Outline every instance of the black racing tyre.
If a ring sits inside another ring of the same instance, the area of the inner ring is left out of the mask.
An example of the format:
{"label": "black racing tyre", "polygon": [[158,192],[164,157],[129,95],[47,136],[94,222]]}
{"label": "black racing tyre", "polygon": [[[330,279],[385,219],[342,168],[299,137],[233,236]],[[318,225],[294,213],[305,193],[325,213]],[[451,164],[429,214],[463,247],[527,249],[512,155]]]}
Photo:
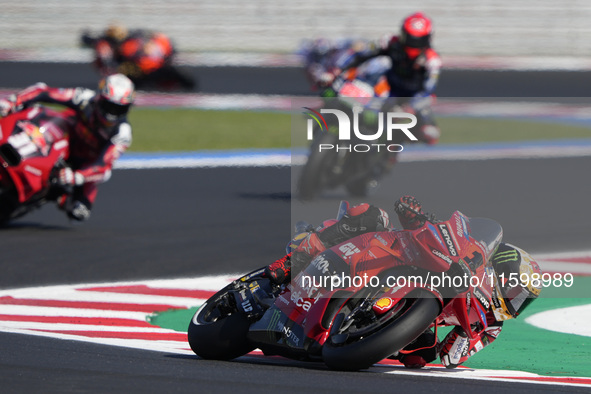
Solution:
{"label": "black racing tyre", "polygon": [[11,218],[14,211],[18,206],[18,201],[13,189],[3,190],[5,189],[0,189],[0,226],[5,225]]}
{"label": "black racing tyre", "polygon": [[362,177],[364,178],[357,179],[353,181],[349,182],[345,185],[345,189],[348,191],[351,196],[356,197],[366,197],[370,180],[368,177]]}
{"label": "black racing tyre", "polygon": [[420,289],[412,296],[418,298],[406,298],[407,305],[404,310],[375,329],[359,337],[351,333],[345,342],[341,340],[333,342],[333,330],[323,347],[322,354],[324,363],[331,369],[347,371],[355,371],[368,368],[403,348],[415,339],[430,326],[439,314],[441,309],[441,303],[434,295],[426,290]]}
{"label": "black racing tyre", "polygon": [[192,350],[199,356],[205,359],[224,360],[230,360],[251,352],[255,347],[248,342],[247,335],[250,324],[246,315],[229,306],[227,300],[232,296],[228,292],[229,285],[210,298],[194,315],[188,327],[188,341]]}
{"label": "black racing tyre", "polygon": [[336,152],[332,150],[324,151],[319,151],[318,147],[322,144],[329,144],[336,145],[338,142],[338,136],[329,132],[321,132],[313,142],[308,159],[301,172],[298,184],[298,194],[300,199],[305,200],[313,199],[325,186],[330,175],[335,162],[337,158]]}

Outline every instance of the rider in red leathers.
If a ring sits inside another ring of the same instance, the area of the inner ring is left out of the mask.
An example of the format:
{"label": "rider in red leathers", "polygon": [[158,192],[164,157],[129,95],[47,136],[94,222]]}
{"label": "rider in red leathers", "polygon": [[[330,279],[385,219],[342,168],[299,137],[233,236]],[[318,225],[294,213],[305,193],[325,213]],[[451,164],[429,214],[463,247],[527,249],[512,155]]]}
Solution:
{"label": "rider in red leathers", "polygon": [[72,188],[72,193],[61,196],[58,200],[59,207],[64,210],[70,218],[80,221],[87,220],[96,197],[98,184],[109,180],[114,162],[130,147],[132,139],[132,131],[127,119],[127,113],[133,102],[135,91],[133,83],[122,74],[116,74],[103,78],[99,83],[97,91],[83,88],[52,88],[43,83],[36,84],[6,99],[0,100],[0,111],[2,116],[12,113],[38,102],[64,105],[76,111],[76,124],[73,132],[69,137],[70,152],[67,161],[68,166],[59,171],[58,182],[66,188]]}
{"label": "rider in red leathers", "polygon": [[[457,325],[440,343],[431,329],[427,330],[392,358],[400,360],[407,368],[420,368],[439,357],[443,365],[448,368],[454,368],[463,363],[471,356],[493,342],[502,330],[503,321],[516,317],[539,295],[540,289],[533,287],[531,280],[528,284],[514,284],[513,288],[496,280],[491,307],[486,312],[488,326],[477,339],[470,339],[461,327]],[[383,231],[391,231],[388,214],[380,208],[364,203],[349,209],[342,219],[325,221],[322,226],[306,235],[293,252],[281,258],[266,268],[266,275],[275,283],[280,284],[291,278],[292,269],[298,271],[305,267],[316,255],[333,246],[340,244],[346,240],[368,232]],[[512,245],[502,243],[492,258],[492,264],[496,274],[502,273],[505,278],[523,272],[542,274],[535,260],[526,252]],[[435,216],[423,213],[421,204],[412,196],[405,196],[395,202],[395,210],[405,231],[417,229],[425,224],[425,217],[431,222],[436,222]],[[465,264],[451,264],[448,275],[471,275],[475,267],[469,267]],[[439,289],[450,297],[466,292],[468,289]]]}

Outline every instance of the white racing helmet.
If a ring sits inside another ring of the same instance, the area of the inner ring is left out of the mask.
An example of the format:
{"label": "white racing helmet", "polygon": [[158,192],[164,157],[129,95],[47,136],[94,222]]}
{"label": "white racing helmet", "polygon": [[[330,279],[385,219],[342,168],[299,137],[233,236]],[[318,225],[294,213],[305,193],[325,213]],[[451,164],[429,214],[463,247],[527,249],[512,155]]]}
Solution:
{"label": "white racing helmet", "polygon": [[98,87],[97,109],[99,120],[103,125],[112,125],[126,116],[134,100],[135,94],[135,88],[133,83],[129,78],[122,74],[112,74],[100,80]]}

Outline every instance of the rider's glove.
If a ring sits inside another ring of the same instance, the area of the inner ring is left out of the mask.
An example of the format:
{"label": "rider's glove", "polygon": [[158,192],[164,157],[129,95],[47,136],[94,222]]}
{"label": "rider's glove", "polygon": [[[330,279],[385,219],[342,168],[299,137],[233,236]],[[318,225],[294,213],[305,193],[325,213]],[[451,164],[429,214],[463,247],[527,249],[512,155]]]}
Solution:
{"label": "rider's glove", "polygon": [[[424,225],[426,214],[422,211],[422,206],[418,200],[411,196],[404,196],[395,202],[394,206],[400,222],[405,229],[416,229]],[[431,214],[427,221],[435,221],[435,217]]]}
{"label": "rider's glove", "polygon": [[457,325],[445,338],[441,344],[439,354],[442,364],[447,368],[454,368],[467,361],[470,356],[483,349],[485,345],[483,343],[479,335],[476,339],[469,338],[462,328]]}
{"label": "rider's glove", "polygon": [[60,185],[65,186],[78,186],[84,184],[84,176],[75,170],[74,172],[71,168],[67,167],[60,170],[58,174],[58,181]]}
{"label": "rider's glove", "polygon": [[279,259],[270,265],[265,268],[265,274],[272,282],[276,284],[280,284],[290,277],[291,271],[291,253]]}
{"label": "rider's glove", "polygon": [[0,117],[4,117],[8,115],[12,112],[13,112],[14,104],[13,102],[7,99],[0,99]]}

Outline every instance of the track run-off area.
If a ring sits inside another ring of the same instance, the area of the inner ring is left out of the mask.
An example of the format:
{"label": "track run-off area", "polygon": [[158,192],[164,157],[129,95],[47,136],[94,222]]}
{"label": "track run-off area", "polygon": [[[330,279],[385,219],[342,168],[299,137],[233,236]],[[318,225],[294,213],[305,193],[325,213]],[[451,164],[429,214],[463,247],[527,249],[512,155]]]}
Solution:
{"label": "track run-off area", "polygon": [[[178,279],[53,286],[0,291],[0,331],[117,346],[184,355],[193,355],[188,345],[185,330],[192,315],[205,300],[238,275],[223,275]],[[579,370],[588,372],[571,374],[559,368],[569,369],[573,363],[562,364],[558,355],[553,361],[543,360],[549,349],[530,350],[527,354],[508,351],[506,343],[502,348],[488,347],[486,358],[453,371],[449,371],[436,362],[419,371],[406,369],[396,361],[385,360],[370,368],[369,372],[399,375],[425,376],[464,379],[531,383],[547,385],[567,385],[575,387],[591,387],[590,367],[579,366]],[[568,334],[583,347],[591,347],[590,316],[591,303],[583,306],[552,309],[522,317],[526,322],[513,327],[509,321],[501,339],[515,345],[519,343],[512,338],[512,334],[523,336],[536,335],[545,339],[552,346],[568,349],[564,334],[557,334],[556,331]],[[572,273],[571,266],[576,265],[575,270],[591,276],[591,251],[585,253],[536,256],[545,273]],[[265,358],[258,350],[240,359],[245,362],[256,362]],[[537,302],[550,305],[563,303],[570,304],[573,300],[541,299]],[[516,367],[509,369],[495,367],[511,356]],[[272,356],[271,362],[281,365],[294,365],[294,362]],[[585,360],[585,355],[572,352],[570,356]],[[527,365],[533,358],[537,364]],[[591,281],[585,280],[587,286]]]}

